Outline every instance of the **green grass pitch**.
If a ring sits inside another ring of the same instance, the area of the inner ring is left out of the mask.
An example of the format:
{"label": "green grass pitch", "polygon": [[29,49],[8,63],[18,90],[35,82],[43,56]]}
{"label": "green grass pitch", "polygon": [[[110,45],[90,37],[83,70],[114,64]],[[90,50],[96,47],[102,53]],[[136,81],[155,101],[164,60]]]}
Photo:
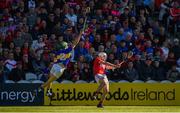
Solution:
{"label": "green grass pitch", "polygon": [[142,112],[146,113],[151,112],[169,112],[173,113],[176,112],[180,112],[180,106],[104,106],[104,108],[96,108],[96,106],[1,106],[0,108],[0,112],[19,112],[17,113],[22,112],[20,113],[24,112],[28,113],[33,112],[39,113],[46,112],[67,113],[98,113],[116,113],[114,112],[119,113],[117,112],[124,113],[134,112],[138,113]]}

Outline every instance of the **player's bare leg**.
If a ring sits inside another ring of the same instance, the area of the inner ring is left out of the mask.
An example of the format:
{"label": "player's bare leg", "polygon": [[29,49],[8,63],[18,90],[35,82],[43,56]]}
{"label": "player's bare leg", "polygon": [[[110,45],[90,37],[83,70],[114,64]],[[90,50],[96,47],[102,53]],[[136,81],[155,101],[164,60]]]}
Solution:
{"label": "player's bare leg", "polygon": [[46,95],[50,97],[53,96],[53,93],[51,89],[52,85],[52,81],[48,86],[47,84],[47,90]]}
{"label": "player's bare leg", "polygon": [[103,94],[99,103],[97,106],[98,107],[102,108],[103,107],[103,103],[105,99],[107,94],[108,94],[109,90],[109,83],[107,79],[104,79],[105,84],[103,88]]}
{"label": "player's bare leg", "polygon": [[50,75],[50,79],[49,77],[48,81],[41,85],[41,88],[50,87],[51,83],[56,80],[58,79],[54,76],[52,75]]}
{"label": "player's bare leg", "polygon": [[48,97],[53,96],[53,94],[51,90],[50,89],[53,81],[57,80],[57,78],[51,74],[50,75],[50,76],[48,80],[46,80],[48,81],[44,83],[37,89],[39,90],[34,90],[34,93],[32,94],[36,95],[38,91],[39,92],[43,91],[44,88],[47,88],[47,96],[50,96]]}
{"label": "player's bare leg", "polygon": [[51,89],[52,85],[52,81],[47,87],[47,89]]}
{"label": "player's bare leg", "polygon": [[93,97],[95,100],[98,94],[102,89],[105,85],[105,81],[102,79],[100,79],[99,82],[100,84],[94,94],[93,93]]}

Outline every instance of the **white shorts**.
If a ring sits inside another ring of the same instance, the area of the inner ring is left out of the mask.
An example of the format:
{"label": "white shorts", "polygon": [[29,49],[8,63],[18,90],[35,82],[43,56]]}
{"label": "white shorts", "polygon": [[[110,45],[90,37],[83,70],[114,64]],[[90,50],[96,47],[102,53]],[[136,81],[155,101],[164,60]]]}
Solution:
{"label": "white shorts", "polygon": [[96,74],[95,77],[96,82],[99,83],[99,80],[106,79],[107,81],[107,76],[104,74]]}
{"label": "white shorts", "polygon": [[65,69],[65,67],[63,67],[59,64],[53,64],[52,69],[51,67],[50,73],[57,78],[61,77]]}

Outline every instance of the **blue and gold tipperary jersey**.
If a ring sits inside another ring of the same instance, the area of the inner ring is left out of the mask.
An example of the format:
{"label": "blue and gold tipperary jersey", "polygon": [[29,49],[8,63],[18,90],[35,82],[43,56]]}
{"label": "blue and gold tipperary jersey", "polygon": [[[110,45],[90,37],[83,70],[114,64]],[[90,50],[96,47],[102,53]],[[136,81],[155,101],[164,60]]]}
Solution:
{"label": "blue and gold tipperary jersey", "polygon": [[71,58],[71,54],[73,53],[71,53],[73,48],[72,47],[68,47],[67,49],[60,50],[56,52],[55,53],[54,63],[61,63],[65,65],[63,66],[66,66],[70,60]]}

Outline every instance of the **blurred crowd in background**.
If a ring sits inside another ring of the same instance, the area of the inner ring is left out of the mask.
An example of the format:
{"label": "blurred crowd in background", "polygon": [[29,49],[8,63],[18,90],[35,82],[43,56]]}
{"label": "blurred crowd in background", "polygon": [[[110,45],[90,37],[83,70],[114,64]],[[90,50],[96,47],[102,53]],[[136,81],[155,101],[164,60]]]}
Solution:
{"label": "blurred crowd in background", "polygon": [[[93,81],[94,77],[92,70],[93,61],[98,52],[106,52],[108,56],[107,61],[116,64],[122,61],[125,61],[120,69],[111,70],[107,70],[108,79],[115,81],[124,80],[132,81],[137,80],[147,81],[148,80],[157,80],[155,81],[169,80],[173,82],[180,79],[180,11],[180,0],[1,0],[0,3],[0,82],[2,83],[6,80],[10,80],[17,81],[25,79],[26,73],[33,73],[38,76],[38,80],[47,81],[49,70],[52,65],[54,56],[52,52],[61,49],[65,43],[71,44],[72,41],[83,27],[84,21],[87,15],[87,18],[86,30],[79,43],[73,51],[72,59],[62,77],[57,81],[66,80],[70,80],[74,82],[78,80]],[[90,12],[86,14],[87,7],[90,7]]]}

